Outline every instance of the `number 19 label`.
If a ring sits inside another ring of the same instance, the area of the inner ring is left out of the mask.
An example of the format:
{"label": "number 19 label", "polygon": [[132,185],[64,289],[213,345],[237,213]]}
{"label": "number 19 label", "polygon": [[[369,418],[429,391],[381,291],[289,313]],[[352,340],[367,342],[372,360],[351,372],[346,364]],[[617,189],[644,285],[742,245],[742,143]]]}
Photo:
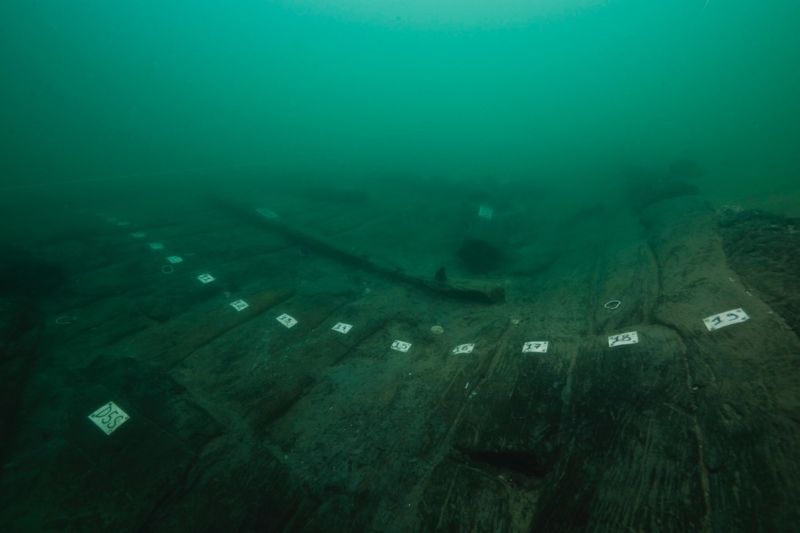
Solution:
{"label": "number 19 label", "polygon": [[737,308],[704,318],[703,321],[708,331],[712,331],[731,325],[747,321],[749,317],[742,308]]}

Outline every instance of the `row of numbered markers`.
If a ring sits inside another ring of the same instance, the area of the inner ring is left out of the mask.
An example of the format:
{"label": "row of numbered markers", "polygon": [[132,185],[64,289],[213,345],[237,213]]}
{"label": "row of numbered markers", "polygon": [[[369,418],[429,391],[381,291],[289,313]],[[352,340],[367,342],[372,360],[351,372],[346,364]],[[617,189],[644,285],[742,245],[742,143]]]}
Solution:
{"label": "row of numbered markers", "polygon": [[[89,415],[89,419],[97,425],[106,435],[110,435],[131,417],[114,402],[108,402]],[[733,309],[702,319],[708,329],[712,331],[745,321],[750,319],[742,309]],[[608,346],[612,348],[629,344],[638,344],[640,335],[635,330],[615,335],[608,336]],[[522,346],[522,353],[546,353],[550,343],[546,341],[527,341]],[[475,348],[475,343],[458,344],[452,351],[453,354],[470,354]],[[297,320],[285,313],[275,319],[289,329],[299,324]],[[411,342],[396,340],[391,344],[391,349],[400,352],[408,352],[411,348]],[[344,335],[349,333],[353,325],[339,322],[330,329]],[[229,304],[238,311],[242,311],[248,307],[247,303],[242,300],[238,300]]]}
{"label": "row of numbered markers", "polygon": [[[131,417],[111,400],[90,414],[88,418],[95,424],[107,435],[111,434]],[[708,331],[712,331],[746,321],[750,318],[743,309],[737,308],[710,316],[702,319]],[[637,330],[608,336],[608,344],[610,348],[626,345],[637,344],[639,339]],[[528,341],[523,343],[522,353],[547,353],[549,346],[549,341]],[[300,322],[293,317],[285,313],[275,318],[286,328],[292,328]],[[394,340],[390,346],[392,350],[405,353],[410,351],[412,343],[400,340]],[[451,353],[456,354],[467,354],[472,353],[475,347],[475,343],[467,343],[456,346]],[[352,324],[339,322],[330,329],[341,334],[348,334],[354,328]],[[238,312],[244,311],[250,306],[245,300],[239,299],[228,304]],[[217,280],[209,273],[204,273],[197,276],[198,281],[204,284],[208,284]],[[158,251],[164,250],[164,244],[157,242],[153,242],[148,244],[151,250]],[[178,256],[168,256],[167,261],[172,264],[180,263],[184,260]],[[133,238],[144,238],[145,234],[139,232],[131,234]]]}
{"label": "row of numbered markers", "polygon": [[[110,401],[89,415],[89,419],[95,424],[108,436],[131,417],[112,401]],[[707,330],[711,331],[749,320],[748,315],[741,309],[735,309],[708,317],[704,320]],[[633,331],[613,335],[608,337],[609,347],[613,347],[639,343],[638,332]],[[522,353],[546,353],[549,346],[549,341],[530,341],[523,343]],[[394,340],[391,345],[391,350],[407,353],[412,347],[412,343],[400,340]],[[298,324],[298,320],[285,313],[275,319],[286,327],[291,328]],[[473,342],[456,346],[452,351],[453,354],[470,354],[476,346]],[[342,334],[348,334],[353,327],[353,325],[340,322],[332,326],[332,330]],[[229,304],[238,311],[245,309],[249,306],[243,300],[238,300]]]}

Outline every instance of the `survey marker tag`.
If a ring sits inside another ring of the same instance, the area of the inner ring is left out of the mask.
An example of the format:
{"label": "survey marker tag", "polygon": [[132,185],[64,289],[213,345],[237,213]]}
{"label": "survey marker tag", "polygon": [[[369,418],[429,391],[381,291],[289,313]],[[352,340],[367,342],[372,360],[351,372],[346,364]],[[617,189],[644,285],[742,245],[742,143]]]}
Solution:
{"label": "survey marker tag", "polygon": [[131,417],[116,405],[113,401],[109,401],[108,403],[102,406],[89,415],[88,418],[108,436],[117,429]]}
{"label": "survey marker tag", "polygon": [[350,324],[344,323],[338,322],[340,323],[335,324],[331,329],[342,334],[346,334],[351,330],[353,326]]}
{"label": "survey marker tag", "polygon": [[291,328],[295,326],[298,322],[296,319],[289,315],[284,313],[275,319],[287,328]]}
{"label": "survey marker tag", "polygon": [[492,220],[494,212],[493,208],[489,206],[481,205],[478,211],[478,217],[488,220]]}
{"label": "survey marker tag", "polygon": [[271,220],[279,218],[279,215],[273,211],[267,208],[259,208],[255,210],[257,211],[256,212],[265,218]]}
{"label": "survey marker tag", "polygon": [[210,283],[216,280],[211,274],[207,273],[204,273],[199,275],[198,274],[197,278],[201,283],[206,284]]}
{"label": "survey marker tag", "polygon": [[743,309],[737,308],[704,318],[703,321],[708,331],[712,331],[731,325],[746,321],[750,318]]}
{"label": "survey marker tag", "polygon": [[471,353],[474,349],[475,345],[474,343],[467,343],[456,346],[452,351],[452,354],[467,354]]}
{"label": "survey marker tag", "polygon": [[412,345],[411,343],[399,340],[395,340],[391,345],[391,349],[396,351],[403,352],[403,353],[408,352]]}
{"label": "survey marker tag", "polygon": [[609,347],[614,347],[623,345],[636,344],[639,342],[638,335],[637,331],[632,331],[610,336],[608,338],[608,343]]}
{"label": "survey marker tag", "polygon": [[237,312],[241,312],[249,307],[249,304],[245,301],[241,299],[240,299],[230,303],[230,306],[234,308]]}
{"label": "survey marker tag", "polygon": [[183,258],[179,256],[169,256],[165,259],[171,264],[178,264],[183,262]]}
{"label": "survey marker tag", "polygon": [[523,344],[522,351],[524,353],[547,353],[549,345],[549,341],[528,341]]}
{"label": "survey marker tag", "polygon": [[164,248],[164,244],[160,242],[152,242],[148,245],[151,250],[156,251],[163,250]]}

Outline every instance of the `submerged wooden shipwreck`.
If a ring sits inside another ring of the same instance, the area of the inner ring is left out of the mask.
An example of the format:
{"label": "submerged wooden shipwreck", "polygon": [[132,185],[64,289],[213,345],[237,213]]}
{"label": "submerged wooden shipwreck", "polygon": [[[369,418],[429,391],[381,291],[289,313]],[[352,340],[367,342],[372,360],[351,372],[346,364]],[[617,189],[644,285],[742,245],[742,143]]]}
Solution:
{"label": "submerged wooden shipwreck", "polygon": [[[788,530],[797,523],[800,500],[800,344],[798,340],[796,260],[800,247],[793,220],[717,214],[700,196],[663,195],[636,207],[555,219],[520,200],[495,210],[490,220],[478,217],[480,202],[453,194],[428,202],[378,191],[345,204],[326,194],[302,195],[277,192],[224,201],[200,199],[141,210],[110,207],[41,229],[35,240],[37,260],[61,266],[63,279],[43,298],[7,288],[1,298],[4,399],[1,519],[9,530],[222,531],[688,531]],[[479,277],[459,264],[458,251],[468,237],[490,241],[504,251],[504,262]],[[710,332],[703,318],[741,307],[750,319]],[[617,344],[608,337],[636,331],[637,344]],[[782,243],[781,260],[769,260],[769,237]],[[527,343],[547,341],[546,353],[523,349]],[[745,241],[759,235],[760,248]]]}

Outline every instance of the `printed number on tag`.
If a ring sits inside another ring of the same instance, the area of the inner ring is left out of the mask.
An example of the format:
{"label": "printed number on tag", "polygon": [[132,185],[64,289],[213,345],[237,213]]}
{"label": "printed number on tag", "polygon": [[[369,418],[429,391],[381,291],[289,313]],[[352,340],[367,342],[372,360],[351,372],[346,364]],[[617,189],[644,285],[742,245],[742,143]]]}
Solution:
{"label": "printed number on tag", "polygon": [[217,278],[214,278],[211,274],[205,273],[198,276],[197,277],[197,278],[201,283],[206,284],[213,282]]}
{"label": "printed number on tag", "polygon": [[623,345],[635,344],[638,343],[638,334],[635,330],[631,332],[628,332],[610,336],[608,338],[608,343],[609,347],[613,347]]}
{"label": "printed number on tag", "polygon": [[399,340],[395,340],[391,345],[391,349],[401,352],[408,352],[412,345],[413,344],[403,341]]}
{"label": "printed number on tag", "polygon": [[522,353],[546,353],[548,349],[549,345],[549,341],[528,341],[523,344]]}
{"label": "printed number on tag", "polygon": [[295,318],[287,314],[282,314],[275,319],[287,328],[291,328],[295,326],[298,322]]}
{"label": "printed number on tag", "polygon": [[177,264],[183,262],[183,258],[179,256],[169,256],[168,258],[167,256],[167,261],[172,264]]}
{"label": "printed number on tag", "polygon": [[731,325],[746,321],[750,318],[743,309],[737,308],[704,318],[703,321],[709,332]]}
{"label": "printed number on tag", "polygon": [[110,402],[102,406],[87,417],[107,435],[109,435],[117,429],[126,421],[130,418],[126,413],[113,402]]}
{"label": "printed number on tag", "polygon": [[353,326],[349,324],[343,323],[340,322],[333,326],[331,330],[338,332],[342,334],[346,334],[351,330]]}
{"label": "printed number on tag", "polygon": [[452,351],[453,354],[467,354],[471,353],[474,349],[475,345],[474,343],[469,343],[465,344],[462,344],[455,347]]}
{"label": "printed number on tag", "polygon": [[249,307],[249,304],[243,300],[240,299],[230,303],[231,306],[238,312],[240,312]]}

